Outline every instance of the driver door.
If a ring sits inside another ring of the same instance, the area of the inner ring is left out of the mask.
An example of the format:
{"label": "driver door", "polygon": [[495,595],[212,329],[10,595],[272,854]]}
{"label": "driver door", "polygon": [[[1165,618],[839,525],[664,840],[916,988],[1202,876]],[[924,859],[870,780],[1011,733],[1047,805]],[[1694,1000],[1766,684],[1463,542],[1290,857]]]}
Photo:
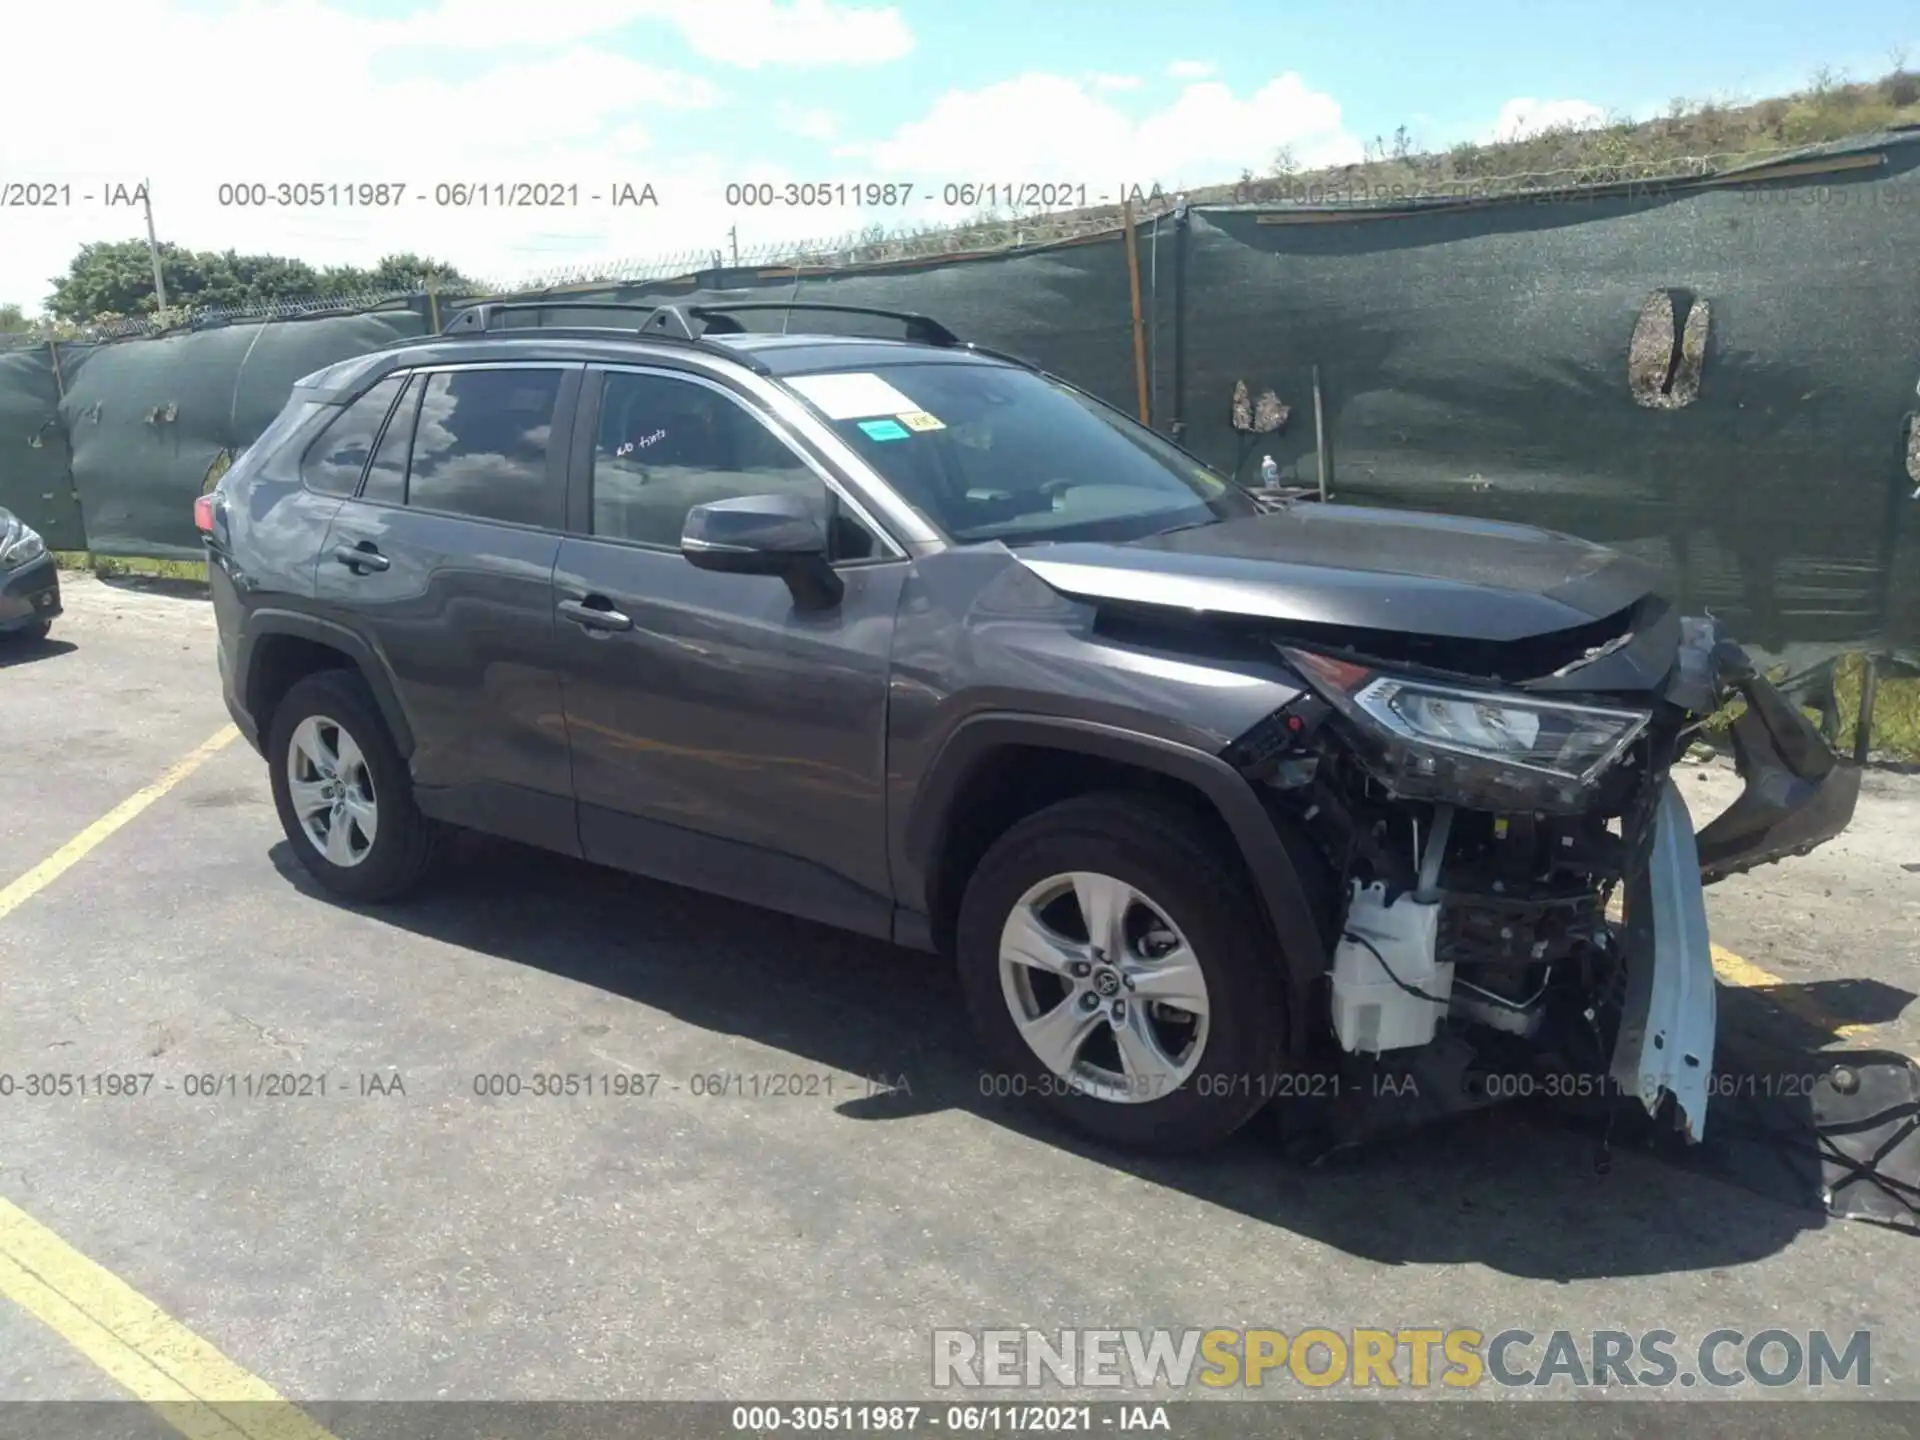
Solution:
{"label": "driver door", "polygon": [[[705,377],[667,369],[610,366],[590,371],[575,433],[569,481],[569,527],[555,566],[556,642],[583,853],[592,860],[877,935],[890,934],[892,902],[885,829],[885,722],[894,616],[910,561],[838,493],[827,468],[745,397]],[[845,596],[830,610],[798,610],[783,579],[699,571],[678,552],[686,512],[696,503],[768,493],[797,493],[817,505],[834,536]]]}

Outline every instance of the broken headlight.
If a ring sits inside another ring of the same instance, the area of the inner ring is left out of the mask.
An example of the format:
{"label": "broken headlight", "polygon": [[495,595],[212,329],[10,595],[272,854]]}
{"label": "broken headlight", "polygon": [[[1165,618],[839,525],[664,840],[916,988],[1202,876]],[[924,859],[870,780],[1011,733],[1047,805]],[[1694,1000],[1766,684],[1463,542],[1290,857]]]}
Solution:
{"label": "broken headlight", "polygon": [[1510,691],[1471,689],[1399,675],[1285,646],[1282,651],[1311,685],[1352,724],[1377,767],[1402,793],[1461,798],[1493,804],[1514,802],[1578,809],[1584,794],[1649,726],[1652,713],[1542,699]]}

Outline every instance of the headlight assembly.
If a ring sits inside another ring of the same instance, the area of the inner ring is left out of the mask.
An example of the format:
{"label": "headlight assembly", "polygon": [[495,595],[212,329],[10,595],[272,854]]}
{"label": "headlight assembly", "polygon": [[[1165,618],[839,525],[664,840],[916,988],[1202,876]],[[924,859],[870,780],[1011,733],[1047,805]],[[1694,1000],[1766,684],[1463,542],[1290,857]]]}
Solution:
{"label": "headlight assembly", "polygon": [[1578,807],[1582,794],[1618,761],[1651,722],[1652,712],[1539,699],[1511,691],[1470,689],[1390,673],[1285,646],[1283,652],[1319,694],[1373,744],[1391,777],[1409,792],[1437,793],[1451,788],[1489,800],[1541,802],[1543,796],[1560,802],[1551,808]]}
{"label": "headlight assembly", "polygon": [[39,559],[47,553],[42,536],[15,517],[8,515],[6,523],[0,527],[0,569],[13,569]]}

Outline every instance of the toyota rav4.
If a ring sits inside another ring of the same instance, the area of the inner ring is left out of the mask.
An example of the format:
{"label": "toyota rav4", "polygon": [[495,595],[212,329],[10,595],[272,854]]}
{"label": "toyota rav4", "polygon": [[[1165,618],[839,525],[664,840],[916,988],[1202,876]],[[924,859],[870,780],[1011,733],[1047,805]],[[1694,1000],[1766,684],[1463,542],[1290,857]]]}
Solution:
{"label": "toyota rav4", "polygon": [[[1709,618],[1681,615],[1636,561],[1555,532],[1437,515],[1256,499],[1157,433],[1053,375],[958,339],[928,317],[871,310],[907,338],[756,332],[739,311],[831,312],[855,307],[767,304],[626,310],[604,324],[546,325],[532,306],[473,306],[436,335],[339,363],[300,381],[280,416],[195,508],[209,558],[226,704],[266,763],[288,842],[319,883],[350,901],[392,901],[420,883],[447,831],[464,826],[952,957],[995,1072],[1100,1140],[1158,1150],[1213,1144],[1279,1097],[1414,1088],[1448,1110],[1498,1090],[1474,1079],[1517,1067],[1574,1078],[1700,1138],[1715,1056],[1715,993],[1703,885],[1827,841],[1851,820],[1860,779]],[[1747,790],[1698,834],[1669,770],[1703,719],[1738,698],[1732,745]]]}

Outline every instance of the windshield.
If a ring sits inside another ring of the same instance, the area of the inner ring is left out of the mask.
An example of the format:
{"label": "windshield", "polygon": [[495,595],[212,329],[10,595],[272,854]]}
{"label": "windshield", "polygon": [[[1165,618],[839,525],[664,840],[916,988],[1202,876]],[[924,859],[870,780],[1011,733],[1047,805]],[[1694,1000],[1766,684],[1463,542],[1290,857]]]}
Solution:
{"label": "windshield", "polygon": [[891,364],[859,372],[793,376],[786,381],[932,525],[959,543],[998,540],[1010,545],[1062,540],[1129,539],[1257,512],[1253,502],[1236,486],[1126,416],[1059,382],[1018,368],[969,362]]}

